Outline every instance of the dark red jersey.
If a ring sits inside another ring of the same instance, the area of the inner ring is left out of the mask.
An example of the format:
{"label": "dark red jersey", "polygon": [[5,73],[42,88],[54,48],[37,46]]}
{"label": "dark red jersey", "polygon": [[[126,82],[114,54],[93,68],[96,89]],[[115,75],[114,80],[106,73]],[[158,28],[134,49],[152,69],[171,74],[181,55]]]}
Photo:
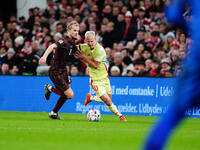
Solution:
{"label": "dark red jersey", "polygon": [[59,71],[63,69],[64,70],[66,70],[66,66],[67,64],[70,60],[70,58],[72,58],[74,54],[74,53],[76,50],[77,49],[74,41],[72,40],[67,36],[66,36],[60,40],[57,43],[56,41],[57,48],[56,48],[51,61],[51,65],[50,70],[59,70]]}

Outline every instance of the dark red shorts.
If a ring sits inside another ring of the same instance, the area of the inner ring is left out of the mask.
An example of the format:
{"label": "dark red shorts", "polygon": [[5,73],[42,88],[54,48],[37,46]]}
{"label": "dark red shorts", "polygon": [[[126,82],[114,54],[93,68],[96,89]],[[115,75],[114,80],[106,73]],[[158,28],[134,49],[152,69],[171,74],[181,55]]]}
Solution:
{"label": "dark red shorts", "polygon": [[70,77],[68,75],[66,70],[60,70],[62,71],[56,70],[51,70],[50,68],[49,72],[49,76],[51,80],[54,84],[57,89],[62,92],[66,91],[70,86]]}

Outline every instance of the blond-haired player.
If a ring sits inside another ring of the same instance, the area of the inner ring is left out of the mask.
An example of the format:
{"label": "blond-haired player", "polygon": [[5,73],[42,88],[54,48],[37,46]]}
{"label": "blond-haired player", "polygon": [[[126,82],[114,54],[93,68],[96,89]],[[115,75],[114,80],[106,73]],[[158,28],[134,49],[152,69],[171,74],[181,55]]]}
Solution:
{"label": "blond-haired player", "polygon": [[116,107],[112,102],[112,93],[107,69],[108,63],[106,60],[106,54],[104,49],[100,44],[96,42],[96,38],[95,33],[94,31],[87,31],[85,34],[85,38],[86,44],[82,44],[78,46],[80,51],[76,51],[75,56],[78,58],[83,62],[87,64],[89,68],[89,72],[90,82],[91,86],[96,93],[96,96],[92,96],[89,92],[86,97],[85,104],[86,105],[92,101],[96,101],[105,103],[111,112],[118,116],[121,121],[127,121],[125,117],[120,113]]}
{"label": "blond-haired player", "polygon": [[42,64],[46,63],[46,60],[49,54],[54,51],[53,57],[51,61],[51,65],[49,71],[49,76],[52,82],[54,83],[55,87],[51,86],[50,84],[46,84],[45,87],[45,97],[48,101],[52,92],[53,92],[59,95],[60,96],[55,106],[51,112],[49,114],[49,118],[54,119],[61,119],[59,115],[58,117],[58,112],[62,106],[63,106],[67,99],[71,99],[74,97],[74,93],[70,86],[71,82],[67,69],[67,64],[71,61],[70,57],[74,54],[77,49],[75,43],[75,42],[78,38],[79,28],[79,23],[76,21],[71,21],[67,26],[67,30],[66,34],[62,39],[57,42],[50,45],[45,52],[41,58],[40,57],[39,63]]}

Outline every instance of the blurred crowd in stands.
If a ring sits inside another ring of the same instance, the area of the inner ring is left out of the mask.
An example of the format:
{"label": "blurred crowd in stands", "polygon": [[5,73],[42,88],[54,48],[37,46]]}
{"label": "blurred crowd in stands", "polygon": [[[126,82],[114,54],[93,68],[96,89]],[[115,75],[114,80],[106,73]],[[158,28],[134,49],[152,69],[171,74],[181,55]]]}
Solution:
{"label": "blurred crowd in stands", "polygon": [[[67,23],[73,20],[77,20],[80,24],[80,43],[84,43],[84,33],[90,29],[96,32],[97,41],[102,44],[105,49],[109,63],[109,67],[108,71],[111,76],[126,76],[149,77],[175,77],[180,74],[183,67],[182,61],[187,55],[187,49],[192,43],[185,31],[168,23],[165,17],[164,8],[169,2],[169,0],[47,0],[48,7],[44,10],[37,7],[29,9],[29,18],[22,16],[18,18],[14,15],[10,16],[10,21],[6,22],[0,21],[0,75],[48,75],[48,70],[52,54],[48,58],[46,65],[39,65],[38,61],[48,46],[62,38],[65,33]],[[88,75],[87,66],[75,59],[67,67],[71,76]]]}

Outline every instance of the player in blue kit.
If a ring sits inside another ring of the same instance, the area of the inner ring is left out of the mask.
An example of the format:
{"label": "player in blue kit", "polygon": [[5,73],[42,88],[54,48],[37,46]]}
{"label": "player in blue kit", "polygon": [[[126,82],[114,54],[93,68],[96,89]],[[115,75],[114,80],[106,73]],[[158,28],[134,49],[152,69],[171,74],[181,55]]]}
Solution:
{"label": "player in blue kit", "polygon": [[[143,148],[143,150],[159,150],[163,149],[173,129],[182,121],[185,116],[186,110],[195,106],[200,106],[200,89],[199,91],[200,83],[200,62],[199,64],[200,56],[200,25],[200,0],[172,0],[170,4],[166,9],[166,16],[169,21],[170,22],[185,28],[190,34],[194,44],[190,48],[190,52],[187,59],[184,64],[184,70],[182,74],[178,79],[177,85],[177,89],[174,97],[173,102],[166,114],[158,121],[147,139]],[[185,21],[183,14],[184,7],[189,7],[191,11],[192,19],[189,23]]]}

